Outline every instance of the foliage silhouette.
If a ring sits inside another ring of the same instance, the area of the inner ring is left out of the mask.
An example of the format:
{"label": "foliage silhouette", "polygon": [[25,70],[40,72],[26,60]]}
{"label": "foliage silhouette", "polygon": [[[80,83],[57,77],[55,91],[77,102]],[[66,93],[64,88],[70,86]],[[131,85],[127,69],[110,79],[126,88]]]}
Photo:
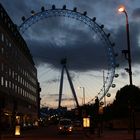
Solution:
{"label": "foliage silhouette", "polygon": [[139,102],[140,96],[140,88],[134,85],[127,85],[121,88],[121,89],[117,91],[115,101],[114,99],[113,106],[113,113],[115,116],[116,117],[127,117],[130,109],[135,110],[139,110],[140,108],[140,100]]}

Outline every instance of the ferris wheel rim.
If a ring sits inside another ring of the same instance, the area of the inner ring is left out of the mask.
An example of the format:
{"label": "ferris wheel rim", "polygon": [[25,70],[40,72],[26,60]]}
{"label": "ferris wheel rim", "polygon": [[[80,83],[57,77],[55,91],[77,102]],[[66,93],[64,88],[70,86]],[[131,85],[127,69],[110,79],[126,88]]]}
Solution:
{"label": "ferris wheel rim", "polygon": [[102,100],[105,95],[106,95],[110,88],[112,84],[115,74],[116,62],[114,48],[114,44],[110,41],[109,36],[109,34],[106,34],[103,28],[105,27],[103,25],[99,25],[96,21],[96,20],[95,16],[92,20],[90,17],[88,17],[86,12],[83,13],[77,12],[77,9],[73,10],[65,9],[67,8],[57,9],[53,7],[52,9],[48,9],[31,15],[31,16],[24,20],[24,22],[19,26],[18,27],[19,32],[22,34],[24,34],[24,32],[34,24],[43,19],[57,16],[62,17],[72,18],[82,22],[91,28],[94,32],[98,33],[99,37],[99,35],[101,40],[102,38],[106,46],[109,50],[109,54],[107,54],[107,55],[112,58],[108,61],[111,61],[108,67],[109,67],[105,82],[106,83],[108,84],[106,89],[105,90],[105,94],[102,94],[103,90],[104,87],[103,86],[99,92],[98,91],[97,97],[99,97],[99,100]]}

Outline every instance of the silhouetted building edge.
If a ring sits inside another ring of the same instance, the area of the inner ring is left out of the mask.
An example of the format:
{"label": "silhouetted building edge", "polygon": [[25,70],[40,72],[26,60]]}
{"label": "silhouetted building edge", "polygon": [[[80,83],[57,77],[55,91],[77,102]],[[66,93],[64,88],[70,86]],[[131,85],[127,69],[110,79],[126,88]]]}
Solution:
{"label": "silhouetted building edge", "polygon": [[12,119],[14,115],[15,124],[16,122],[16,115],[19,120],[20,117],[20,124],[22,124],[22,126],[28,125],[32,125],[37,121],[39,116],[40,92],[41,90],[38,82],[37,75],[37,70],[34,63],[31,55],[26,43],[22,37],[17,29],[17,27],[12,21],[5,10],[4,9],[0,3],[0,112],[1,110],[0,119],[0,123],[1,127],[9,128],[13,125],[13,121]]}

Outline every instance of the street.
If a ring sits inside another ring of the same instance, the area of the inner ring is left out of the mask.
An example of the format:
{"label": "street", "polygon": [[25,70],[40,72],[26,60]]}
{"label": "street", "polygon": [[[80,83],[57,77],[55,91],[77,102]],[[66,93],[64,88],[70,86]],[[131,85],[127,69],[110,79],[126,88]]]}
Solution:
{"label": "street", "polygon": [[45,139],[50,140],[65,139],[67,138],[67,140],[76,139],[85,139],[87,137],[83,131],[82,129],[78,130],[74,130],[72,134],[58,134],[57,127],[54,125],[49,125],[51,126],[41,128],[37,128],[29,130],[24,130],[23,133],[22,131],[20,136],[13,136],[6,134],[8,135],[3,135],[1,139],[2,140],[8,140],[12,139],[17,140],[21,139],[24,140],[47,140]]}
{"label": "street", "polygon": [[[90,134],[90,133],[83,130],[82,129],[74,130],[72,134],[58,134],[57,127],[53,125],[50,126],[42,128],[38,128],[30,130],[23,130],[25,131],[20,133],[22,134],[19,136],[4,135],[2,136],[1,140],[61,140],[59,139],[66,140],[64,139],[71,140],[94,140],[92,139],[101,140],[133,140],[133,134],[130,132],[129,134],[127,130],[107,130],[103,131],[103,133],[99,136],[97,132],[93,133],[95,134]],[[137,133],[136,140],[140,140],[140,130],[138,130]]]}

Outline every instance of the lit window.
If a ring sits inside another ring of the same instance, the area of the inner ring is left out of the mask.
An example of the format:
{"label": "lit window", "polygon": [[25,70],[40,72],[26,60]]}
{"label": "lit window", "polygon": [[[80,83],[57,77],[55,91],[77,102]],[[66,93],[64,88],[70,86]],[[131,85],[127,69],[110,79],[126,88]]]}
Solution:
{"label": "lit window", "polygon": [[5,87],[8,87],[8,82],[9,81],[5,80]]}
{"label": "lit window", "polygon": [[4,34],[2,34],[1,37],[2,42],[4,42]]}
{"label": "lit window", "polygon": [[11,43],[9,43],[9,47],[12,47]]}
{"label": "lit window", "polygon": [[14,91],[15,86],[13,82],[12,84],[12,88]]}
{"label": "lit window", "polygon": [[2,75],[1,80],[1,86],[5,85],[4,84],[4,77]]}
{"label": "lit window", "polygon": [[12,77],[14,80],[14,70],[12,73]]}
{"label": "lit window", "polygon": [[9,81],[9,88],[11,88],[11,81]]}
{"label": "lit window", "polygon": [[1,16],[3,19],[3,13],[1,11]]}
{"label": "lit window", "polygon": [[9,68],[9,76],[11,76],[11,68]]}
{"label": "lit window", "polygon": [[17,92],[17,85],[15,85],[15,92]]}

